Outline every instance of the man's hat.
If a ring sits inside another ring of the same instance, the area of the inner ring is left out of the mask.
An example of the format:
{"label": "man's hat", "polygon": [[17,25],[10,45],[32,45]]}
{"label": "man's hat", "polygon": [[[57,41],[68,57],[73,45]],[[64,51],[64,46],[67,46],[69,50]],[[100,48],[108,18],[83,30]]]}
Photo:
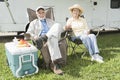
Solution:
{"label": "man's hat", "polygon": [[38,6],[40,7],[37,7],[36,11],[40,10],[40,9],[44,10],[46,9],[42,6]]}

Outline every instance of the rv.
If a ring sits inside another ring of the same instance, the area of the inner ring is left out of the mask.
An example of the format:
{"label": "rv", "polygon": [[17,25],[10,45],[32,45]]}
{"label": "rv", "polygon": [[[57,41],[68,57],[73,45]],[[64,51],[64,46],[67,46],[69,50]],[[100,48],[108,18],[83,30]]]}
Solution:
{"label": "rv", "polygon": [[39,6],[52,7],[53,9],[54,14],[55,18],[55,21],[60,23],[64,26],[66,22],[66,18],[69,18],[71,16],[69,11],[68,9],[71,5],[76,4],[80,4],[82,8],[83,6],[84,12],[83,14],[87,21],[89,27],[94,30],[94,29],[99,28],[101,27],[99,26],[103,26],[104,30],[115,30],[113,29],[119,30],[120,28],[120,0],[0,0],[0,32],[12,31],[13,32],[19,32],[24,31],[25,27],[29,21],[27,13],[27,8],[30,8],[34,10]]}

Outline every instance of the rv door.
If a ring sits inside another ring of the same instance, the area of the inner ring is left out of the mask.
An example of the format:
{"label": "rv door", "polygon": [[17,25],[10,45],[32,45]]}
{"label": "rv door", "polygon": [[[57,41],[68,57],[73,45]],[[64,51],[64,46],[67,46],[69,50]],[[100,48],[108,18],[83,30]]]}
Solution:
{"label": "rv door", "polygon": [[107,16],[108,18],[107,14],[108,16],[107,5],[107,1],[109,0],[93,0],[91,1],[92,7],[92,17],[91,21],[92,19],[91,24],[93,28],[96,27],[103,25],[107,25]]}

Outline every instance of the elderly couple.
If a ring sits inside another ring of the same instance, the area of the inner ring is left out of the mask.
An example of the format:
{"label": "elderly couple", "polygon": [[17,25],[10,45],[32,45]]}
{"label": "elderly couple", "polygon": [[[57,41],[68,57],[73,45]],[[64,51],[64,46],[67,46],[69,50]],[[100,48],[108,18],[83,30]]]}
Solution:
{"label": "elderly couple", "polygon": [[63,28],[60,24],[54,22],[53,20],[49,19],[46,18],[45,8],[41,6],[36,9],[36,12],[38,19],[33,20],[30,24],[27,32],[28,33],[31,35],[31,39],[32,39],[36,42],[37,46],[38,49],[40,50],[44,45],[45,44],[47,45],[50,53],[51,61],[52,61],[50,67],[52,71],[56,74],[60,75],[64,73],[63,72],[57,65],[56,60],[62,57],[60,51],[58,44],[58,42],[60,38],[61,32],[65,31],[66,30],[71,28],[72,29],[75,36],[76,37],[80,38],[85,46],[88,50],[91,57],[92,62],[93,60],[99,62],[99,63],[103,63],[104,61],[103,62],[103,57],[98,54],[100,53],[97,45],[96,36],[94,34],[90,34],[89,31],[89,29],[87,25],[86,20],[80,17],[83,12],[83,10],[80,6],[79,4],[74,4],[74,5],[69,8],[69,9],[71,13],[72,17],[68,19],[66,24]]}

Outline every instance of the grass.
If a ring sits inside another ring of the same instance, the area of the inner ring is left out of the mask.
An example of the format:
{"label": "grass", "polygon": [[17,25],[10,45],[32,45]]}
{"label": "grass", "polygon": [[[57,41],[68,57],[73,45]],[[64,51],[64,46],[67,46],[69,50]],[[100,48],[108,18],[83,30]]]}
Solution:
{"label": "grass", "polygon": [[[65,74],[62,76],[56,75],[48,69],[49,70],[41,69],[38,71],[40,72],[34,75],[28,76],[27,76],[23,78],[18,78],[14,77],[12,73],[11,72],[10,68],[6,65],[6,57],[5,52],[4,43],[0,43],[0,80],[33,80],[119,80],[120,78],[120,45],[120,33],[115,33],[117,34],[111,34],[99,35],[97,39],[98,39],[98,45],[101,53],[100,53],[104,58],[105,63],[101,64],[94,62],[92,62],[91,63],[89,54],[87,54],[82,58],[76,58],[75,55],[68,54],[67,61],[67,65],[63,67],[62,68],[63,71],[65,71]],[[78,56],[80,56],[82,51],[78,50],[77,53]]]}

